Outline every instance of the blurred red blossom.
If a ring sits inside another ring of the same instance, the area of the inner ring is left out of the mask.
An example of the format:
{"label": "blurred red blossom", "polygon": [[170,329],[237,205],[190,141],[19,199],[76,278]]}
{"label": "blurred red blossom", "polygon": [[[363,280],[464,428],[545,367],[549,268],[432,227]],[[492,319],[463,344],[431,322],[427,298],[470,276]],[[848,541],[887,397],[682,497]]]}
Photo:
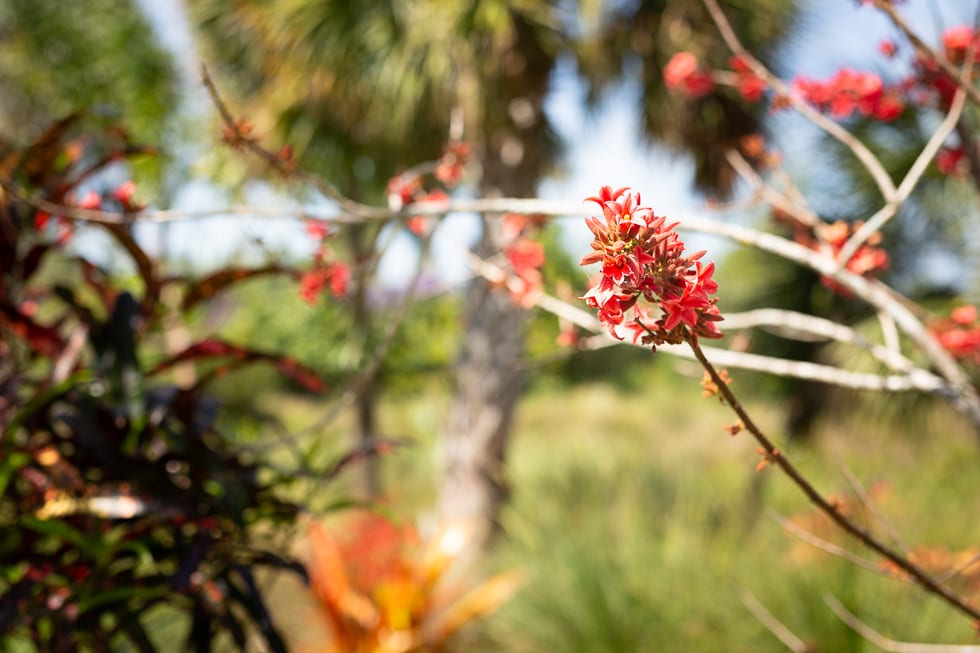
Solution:
{"label": "blurred red blossom", "polygon": [[977,308],[972,305],[964,305],[953,309],[947,319],[935,321],[931,326],[932,333],[946,350],[956,358],[980,366],[980,322]]}
{"label": "blurred red blossom", "polygon": [[705,95],[713,89],[714,83],[711,73],[699,70],[697,57],[692,53],[687,51],[683,51],[675,54],[666,65],[663,72],[665,83],[668,89],[678,89],[692,97],[699,97]]}

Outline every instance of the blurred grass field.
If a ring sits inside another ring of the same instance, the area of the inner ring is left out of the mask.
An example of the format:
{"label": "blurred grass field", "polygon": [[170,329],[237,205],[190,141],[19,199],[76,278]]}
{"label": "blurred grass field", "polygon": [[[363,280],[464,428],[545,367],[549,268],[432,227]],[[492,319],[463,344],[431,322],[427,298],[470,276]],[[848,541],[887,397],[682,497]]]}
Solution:
{"label": "blurred grass field", "polygon": [[[481,652],[786,651],[743,604],[739,597],[748,590],[797,636],[824,651],[877,651],[834,616],[821,597],[828,592],[879,631],[897,640],[970,643],[976,634],[966,619],[907,583],[869,571],[825,553],[785,532],[773,514],[794,518],[803,528],[878,563],[816,515],[800,492],[773,469],[755,470],[759,457],[747,433],[732,438],[722,428],[734,418],[717,400],[702,397],[697,377],[680,374],[666,361],[627,382],[533,387],[520,406],[508,463],[512,495],[502,519],[503,533],[478,570],[519,568],[528,576],[523,589],[498,614],[466,630],[457,650]],[[823,493],[841,497],[861,520],[861,506],[845,473],[851,469],[880,512],[902,536],[904,546],[961,549],[978,546],[977,500],[980,484],[976,439],[968,425],[944,404],[901,396],[843,402],[821,419],[811,442],[787,446],[784,450]],[[420,394],[403,394],[382,402],[381,432],[413,440],[383,459],[386,511],[424,522],[432,504],[439,471],[438,437],[450,398],[444,390],[432,389]],[[310,598],[293,582],[281,582],[272,604],[300,651],[315,651],[323,636]],[[315,420],[324,409],[306,399],[270,394],[257,402],[288,418],[287,428],[298,428]],[[350,496],[353,467],[337,483],[298,482],[294,490],[321,509]],[[323,466],[349,444],[349,426],[342,419],[311,438],[324,443],[314,454]],[[747,402],[756,420],[780,442],[780,405],[756,398]],[[734,391],[751,394],[752,377],[735,373]],[[272,457],[286,465],[291,454],[277,449]],[[870,520],[871,529],[887,538],[880,523]]]}

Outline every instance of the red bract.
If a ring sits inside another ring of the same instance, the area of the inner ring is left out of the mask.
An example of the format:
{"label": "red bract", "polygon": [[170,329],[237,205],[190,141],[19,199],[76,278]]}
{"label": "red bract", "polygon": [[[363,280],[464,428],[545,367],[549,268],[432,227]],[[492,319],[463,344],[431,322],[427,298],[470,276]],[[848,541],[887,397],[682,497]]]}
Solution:
{"label": "red bract", "polygon": [[729,61],[730,65],[737,75],[736,88],[742,97],[749,102],[756,102],[762,99],[766,88],[765,82],[760,78],[755,75],[741,57],[737,56],[732,56]]}
{"label": "red bract", "polygon": [[505,249],[505,254],[510,264],[518,283],[510,284],[508,287],[512,298],[519,306],[530,307],[536,302],[542,291],[542,276],[539,269],[545,261],[544,247],[538,242],[526,239],[521,239]]}
{"label": "red bract", "polygon": [[[641,205],[640,195],[625,188],[616,190],[604,185],[597,196],[588,198],[602,207],[603,219],[591,217],[585,221],[595,237],[591,246],[593,251],[582,259],[581,265],[601,263],[601,276],[582,298],[598,312],[598,318],[614,337],[621,340],[629,333],[635,341],[654,347],[664,343],[679,343],[689,336],[722,337],[716,323],[723,318],[716,306],[717,298],[711,297],[718,288],[712,277],[715,264],[702,265],[699,260],[705,252],[687,254],[673,224],[666,224],[666,219],[655,215],[652,209]],[[649,307],[659,308],[659,316],[651,315]]]}
{"label": "red bract", "polygon": [[[862,226],[862,222],[849,223],[841,220],[831,223],[822,224],[813,229],[797,229],[793,235],[795,241],[810,248],[836,258],[849,238]],[[852,273],[868,277],[889,267],[890,260],[886,251],[880,247],[881,237],[877,232],[864,243],[846,263],[846,269]],[[843,296],[850,296],[849,291],[829,277],[823,277],[820,282],[826,287]]]}

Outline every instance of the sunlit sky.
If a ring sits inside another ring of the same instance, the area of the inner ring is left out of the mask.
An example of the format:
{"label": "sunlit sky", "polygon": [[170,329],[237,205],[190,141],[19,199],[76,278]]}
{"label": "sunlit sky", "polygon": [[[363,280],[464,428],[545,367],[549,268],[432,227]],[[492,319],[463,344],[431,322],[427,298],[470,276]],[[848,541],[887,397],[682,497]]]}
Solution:
{"label": "sunlit sky", "polygon": [[[545,108],[569,146],[561,175],[541,184],[540,196],[553,199],[574,200],[593,194],[601,185],[629,186],[642,191],[644,200],[659,213],[674,216],[705,214],[705,202],[690,191],[691,168],[689,160],[667,154],[662,148],[646,144],[637,139],[636,89],[627,84],[615,92],[590,116],[583,110],[583,91],[570,64],[560,65]],[[881,40],[896,36],[888,21],[871,7],[858,7],[854,0],[808,0],[804,5],[796,31],[782,52],[783,67],[776,72],[785,78],[799,73],[821,79],[843,66],[873,69],[886,74],[901,74],[900,63],[889,64],[876,51]],[[260,240],[272,251],[309,252],[311,245],[297,222],[220,218],[173,225],[168,231],[168,253],[201,266],[218,265],[232,256],[249,256],[250,242]],[[138,0],[162,44],[175,55],[187,95],[182,106],[185,111],[206,112],[210,109],[197,79],[199,61],[181,3],[174,0]],[[970,22],[974,3],[955,0],[908,0],[901,9],[915,29],[934,43],[943,27]],[[462,247],[476,236],[476,223],[472,217],[456,216],[441,227],[435,243],[437,275],[451,284],[464,278],[466,267]],[[808,146],[812,145],[814,133],[802,120],[788,115],[779,117],[775,129],[789,169],[805,177]],[[229,204],[227,195],[205,181],[190,183],[177,193],[172,209],[218,208]],[[397,283],[413,266],[414,246],[407,237],[397,239],[382,265],[381,276],[386,283]],[[585,251],[589,237],[581,219],[562,220],[564,241],[572,251]],[[289,206],[290,200],[260,185],[249,188],[245,199],[257,206]],[[141,236],[152,243],[160,239],[155,227],[145,227]],[[706,240],[693,246],[724,251],[725,244]]]}

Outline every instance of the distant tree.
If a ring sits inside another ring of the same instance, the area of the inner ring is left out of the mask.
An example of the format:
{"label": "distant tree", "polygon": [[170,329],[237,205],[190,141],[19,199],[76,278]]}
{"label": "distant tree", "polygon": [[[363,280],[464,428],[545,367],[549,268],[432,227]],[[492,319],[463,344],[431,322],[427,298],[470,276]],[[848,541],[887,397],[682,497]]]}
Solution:
{"label": "distant tree", "polygon": [[0,87],[0,138],[25,145],[53,120],[79,110],[88,110],[114,123],[127,125],[134,140],[160,144],[160,134],[176,107],[176,75],[169,55],[161,49],[152,35],[146,20],[131,0],[88,0],[84,2],[37,2],[33,0],[8,0],[0,4],[0,77],[5,81]]}

